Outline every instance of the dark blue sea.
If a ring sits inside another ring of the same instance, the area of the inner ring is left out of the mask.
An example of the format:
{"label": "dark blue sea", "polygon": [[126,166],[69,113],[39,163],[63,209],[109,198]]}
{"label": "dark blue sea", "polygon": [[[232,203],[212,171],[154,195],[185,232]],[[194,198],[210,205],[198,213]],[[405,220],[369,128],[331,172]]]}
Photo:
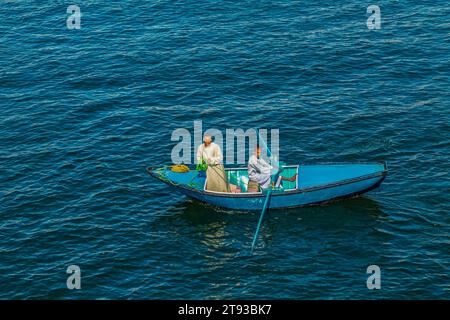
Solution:
{"label": "dark blue sea", "polygon": [[[175,1],[52,1],[0,0],[0,299],[324,299],[450,299],[450,4],[449,0],[406,1],[317,1],[307,0]],[[280,159],[289,164],[312,162],[387,161],[390,172],[380,188],[361,197],[316,207],[270,211],[264,221],[254,254],[249,253],[259,214],[211,208],[175,193],[146,174],[145,166],[171,164],[172,131],[181,127],[193,132],[194,120],[203,122],[203,128],[263,128],[280,130]],[[81,29],[67,29],[67,7],[73,3],[81,7]],[[378,265],[381,270],[381,289],[369,290],[366,285],[368,265]],[[81,270],[81,289],[68,290],[66,267],[77,264]],[[381,29],[367,29],[367,6],[378,5],[381,10]]]}

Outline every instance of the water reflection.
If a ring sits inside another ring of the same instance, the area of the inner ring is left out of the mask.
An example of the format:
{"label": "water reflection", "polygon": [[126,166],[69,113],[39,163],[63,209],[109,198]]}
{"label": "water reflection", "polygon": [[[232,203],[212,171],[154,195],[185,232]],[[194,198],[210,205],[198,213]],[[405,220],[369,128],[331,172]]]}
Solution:
{"label": "water reflection", "polygon": [[[314,217],[319,216],[325,219],[345,219],[364,218],[373,219],[379,217],[386,216],[378,202],[368,197],[359,197],[357,198],[342,200],[324,205],[287,209],[268,210],[267,217],[275,217],[278,219],[285,217],[291,217],[297,215],[303,219],[310,218],[314,220]],[[241,219],[248,221],[248,217],[259,217],[259,212],[252,212],[231,210],[209,206],[194,200],[186,199],[169,210],[169,212],[178,214],[177,216],[192,224],[208,224],[214,222]]]}
{"label": "water reflection", "polygon": [[[268,210],[262,227],[259,241],[265,246],[270,247],[274,239],[281,237],[287,233],[296,233],[334,231],[350,229],[358,233],[358,228],[362,228],[364,232],[376,229],[377,225],[387,219],[387,215],[377,201],[367,197],[356,198],[338,201],[327,205],[315,206],[283,210]],[[201,243],[210,249],[216,250],[220,249],[241,247],[240,249],[249,247],[259,216],[259,212],[249,212],[229,210],[208,206],[193,200],[187,199],[168,210],[174,220],[180,220],[195,230],[198,236],[201,236]],[[235,241],[242,241],[241,246],[237,245]]]}
{"label": "water reflection", "polygon": [[159,216],[155,223],[161,231],[170,230],[171,238],[177,241],[169,241],[168,251],[175,244],[177,254],[168,254],[167,260],[184,267],[187,263],[190,276],[214,287],[226,286],[230,290],[241,290],[238,286],[246,281],[238,275],[251,275],[260,274],[262,278],[283,277],[287,275],[328,274],[331,263],[335,263],[336,272],[347,272],[347,270],[358,270],[364,273],[367,265],[374,263],[386,263],[384,256],[390,252],[390,245],[379,245],[390,242],[391,236],[376,231],[382,224],[386,224],[387,216],[381,204],[367,196],[335,202],[327,205],[284,210],[273,210],[269,211],[261,228],[256,250],[252,255],[250,251],[252,239],[259,216],[259,212],[243,212],[214,208],[186,198],[167,209],[163,216]]}

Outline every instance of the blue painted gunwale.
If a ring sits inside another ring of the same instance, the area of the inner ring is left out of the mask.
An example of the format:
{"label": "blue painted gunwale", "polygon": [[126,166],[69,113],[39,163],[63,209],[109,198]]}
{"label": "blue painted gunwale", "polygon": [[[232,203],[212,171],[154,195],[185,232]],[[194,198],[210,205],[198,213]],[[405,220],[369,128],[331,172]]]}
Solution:
{"label": "blue painted gunwale", "polygon": [[[304,164],[299,165],[299,169],[310,169],[315,166],[315,169],[322,170],[326,169],[330,170],[334,167],[345,166],[349,168],[361,169],[363,165],[375,171],[369,174],[364,174],[348,179],[337,179],[331,182],[302,187],[301,185],[296,189],[288,190],[281,193],[272,193],[269,205],[269,209],[278,209],[316,205],[325,203],[339,199],[351,197],[365,193],[378,187],[386,177],[388,171],[386,162],[369,163],[357,162],[350,163],[326,163]],[[177,183],[175,178],[172,180],[166,178],[157,172],[157,170],[163,170],[150,167],[146,169],[150,175],[174,188],[187,196],[211,205],[225,208],[243,210],[261,210],[265,198],[265,194],[260,192],[256,193],[225,193],[203,190],[203,188],[195,188],[184,183]],[[204,183],[204,179],[200,181],[200,185]],[[190,178],[196,173],[191,172]],[[300,176],[300,180],[306,177]],[[175,176],[180,175],[184,174],[175,174]]]}

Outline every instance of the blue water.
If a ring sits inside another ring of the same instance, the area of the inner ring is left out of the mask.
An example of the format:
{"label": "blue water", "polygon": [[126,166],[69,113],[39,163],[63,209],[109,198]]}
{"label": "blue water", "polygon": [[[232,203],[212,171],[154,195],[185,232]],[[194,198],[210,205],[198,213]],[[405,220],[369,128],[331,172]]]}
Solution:
{"label": "blue water", "polygon": [[[450,4],[447,0],[417,1],[267,1],[73,1],[82,11],[81,30],[66,29],[66,1],[1,1],[0,9],[0,299],[44,299],[284,298],[315,299],[450,298],[450,175]],[[171,132],[178,127],[193,131],[193,120],[203,120],[203,128],[279,128],[282,158],[287,163],[323,161],[388,161],[390,172],[381,188],[362,197],[322,206],[270,212],[262,227],[257,249],[252,256],[249,251],[258,215],[210,208],[176,194],[144,173],[147,165],[169,164],[172,147]],[[73,263],[81,267],[81,290],[66,289],[67,267]],[[373,263],[381,267],[381,290],[368,290],[366,268]],[[381,6],[381,30],[368,30],[366,8],[372,4]]]}

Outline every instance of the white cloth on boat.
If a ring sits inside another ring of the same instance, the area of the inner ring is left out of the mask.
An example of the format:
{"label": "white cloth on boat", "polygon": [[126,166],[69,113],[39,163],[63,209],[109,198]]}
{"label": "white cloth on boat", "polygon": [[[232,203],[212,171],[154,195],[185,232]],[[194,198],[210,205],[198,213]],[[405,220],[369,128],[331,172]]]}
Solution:
{"label": "white cloth on boat", "polygon": [[263,188],[268,188],[270,184],[271,176],[271,167],[265,160],[261,158],[257,158],[256,155],[252,155],[248,162],[248,175],[249,179],[256,182]]}
{"label": "white cloth on boat", "polygon": [[222,163],[223,159],[223,155],[219,146],[212,142],[209,146],[205,146],[205,144],[201,144],[197,150],[197,161],[199,164],[202,158],[208,163],[208,167],[206,171],[207,181],[206,190],[220,192],[229,192],[227,177],[225,173],[224,167]]}

